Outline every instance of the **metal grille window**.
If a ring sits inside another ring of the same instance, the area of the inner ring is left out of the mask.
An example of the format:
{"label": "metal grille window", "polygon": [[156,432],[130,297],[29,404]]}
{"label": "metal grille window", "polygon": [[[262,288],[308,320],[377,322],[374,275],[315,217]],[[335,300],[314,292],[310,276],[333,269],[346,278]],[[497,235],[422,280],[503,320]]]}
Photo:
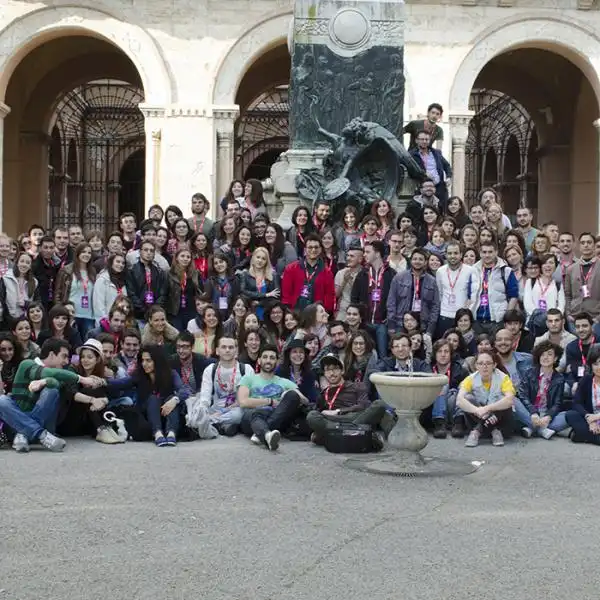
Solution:
{"label": "metal grille window", "polygon": [[251,178],[263,179],[269,176],[270,167],[276,160],[279,154],[286,151],[289,145],[289,114],[288,85],[279,85],[262,94],[252,101],[239,119],[236,131],[236,176],[244,179]]}
{"label": "metal grille window", "polygon": [[527,205],[528,196],[532,195],[534,185],[528,185],[530,165],[529,161],[531,145],[534,138],[534,123],[526,109],[512,97],[495,90],[475,89],[471,95],[469,108],[475,112],[469,126],[469,133],[466,146],[466,167],[465,200],[469,206],[475,202],[478,192],[485,187],[492,187],[500,189],[505,203],[510,205],[511,212],[515,212],[519,205]]}
{"label": "metal grille window", "polygon": [[90,82],[74,89],[59,100],[53,119],[53,142],[50,153],[49,220],[51,226],[81,224],[87,229],[98,229],[106,233],[117,228],[119,212],[131,211],[141,216],[144,199],[144,155],[145,149],[144,118],[137,105],[144,100],[143,93],[139,88],[120,81],[102,80]]}

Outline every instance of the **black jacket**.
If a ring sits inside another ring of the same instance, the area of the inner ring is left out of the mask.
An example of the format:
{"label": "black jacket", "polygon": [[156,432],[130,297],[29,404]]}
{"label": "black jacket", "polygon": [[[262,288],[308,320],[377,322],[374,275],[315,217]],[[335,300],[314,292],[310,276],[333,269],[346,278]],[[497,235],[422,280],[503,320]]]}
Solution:
{"label": "black jacket", "polygon": [[[146,316],[146,312],[150,305],[145,303],[145,295],[148,290],[146,282],[145,266],[141,262],[137,262],[129,269],[126,279],[126,285],[128,294],[134,306],[134,314],[136,318],[145,320]],[[168,293],[168,285],[166,274],[153,263],[150,267],[151,275],[151,286],[154,297],[152,304],[165,307]]]}
{"label": "black jacket", "polygon": [[[202,384],[202,379],[205,368],[216,362],[215,359],[205,357],[199,354],[195,353],[192,356],[192,366],[194,374],[195,384],[195,388],[190,387],[193,395],[199,392]],[[181,366],[181,359],[177,356],[175,356],[170,359],[170,367],[182,377]]]}
{"label": "black jacket", "polygon": [[32,267],[32,272],[38,283],[38,288],[43,306],[47,311],[52,307],[53,303],[54,284],[56,280],[58,272],[60,268],[60,261],[53,256],[48,265],[44,260],[40,254],[33,260]]}
{"label": "black jacket", "polygon": [[[351,292],[351,302],[360,304],[365,307],[365,320],[368,324],[372,322],[371,316],[371,302],[369,286],[369,266],[361,270],[356,277]],[[387,296],[388,298],[391,283],[397,272],[393,269],[385,264],[382,280],[381,300],[378,311],[379,315],[377,322],[385,323],[387,319]]]}
{"label": "black jacket", "polygon": [[[536,398],[539,390],[539,375],[540,371],[539,367],[533,367],[527,372],[527,376],[521,380],[517,396],[532,415],[538,411],[535,407]],[[547,414],[554,418],[563,408],[564,376],[555,370],[552,375],[547,395]]]}

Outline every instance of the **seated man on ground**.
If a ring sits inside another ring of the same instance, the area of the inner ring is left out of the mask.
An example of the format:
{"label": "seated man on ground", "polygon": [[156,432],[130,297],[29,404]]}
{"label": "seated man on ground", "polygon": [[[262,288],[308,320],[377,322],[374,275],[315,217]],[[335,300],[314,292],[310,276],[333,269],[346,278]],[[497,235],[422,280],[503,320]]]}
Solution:
{"label": "seated man on ground", "polygon": [[296,383],[275,375],[275,371],[279,357],[277,347],[273,345],[264,345],[259,352],[258,363],[260,367],[260,373],[247,373],[241,380],[237,395],[239,405],[244,411],[241,423],[242,432],[246,435],[251,437],[251,441],[258,445],[265,445],[269,450],[274,451],[278,449],[281,437],[281,432],[290,427],[299,414],[301,405],[308,402],[299,391]]}
{"label": "seated man on ground", "polygon": [[194,399],[207,409],[211,423],[221,435],[232,436],[238,432],[243,415],[243,411],[238,402],[236,396],[242,379],[247,375],[253,375],[254,371],[251,366],[240,362],[236,360],[236,341],[234,337],[223,335],[218,341],[216,351],[218,358],[217,362],[208,365],[204,370],[199,394]]}
{"label": "seated man on ground", "polygon": [[95,388],[103,384],[103,380],[95,377],[83,377],[64,369],[70,358],[70,345],[64,340],[52,338],[42,344],[40,359],[25,360],[20,363],[15,376],[11,395],[0,396],[0,419],[15,431],[13,447],[17,452],[29,452],[29,443],[38,440],[42,446],[52,451],[59,452],[63,450],[66,444],[64,440],[53,435],[59,404],[59,386],[64,383],[78,383],[84,387]]}
{"label": "seated man on ground", "polygon": [[[328,385],[317,400],[316,410],[309,411],[307,418],[308,427],[312,430],[311,442],[320,444],[328,428],[336,428],[336,423],[344,422],[356,424],[365,424],[373,427],[373,444],[375,449],[380,450],[384,447],[384,439],[389,433],[393,427],[394,421],[387,411],[387,406],[381,399],[370,403],[368,391],[363,383],[344,381],[343,377],[344,367],[342,362],[334,353],[323,357],[321,362]],[[376,430],[380,428],[383,432]]]}
{"label": "seated man on ground", "polygon": [[523,403],[531,415],[531,421],[527,426],[537,435],[548,440],[558,432],[567,429],[566,413],[563,409],[564,376],[556,370],[563,350],[558,346],[549,341],[544,341],[535,346],[533,353],[533,361],[534,365],[529,371],[526,377],[521,380],[518,397]]}
{"label": "seated man on ground", "polygon": [[512,419],[512,409],[515,396],[515,389],[509,376],[497,368],[496,359],[492,352],[483,351],[478,354],[476,362],[476,372],[470,375],[461,383],[457,399],[457,405],[464,413],[466,422],[470,432],[465,443],[465,447],[474,447],[478,446],[480,438],[483,434],[491,432],[493,446],[504,446],[504,435],[510,435],[513,426]]}
{"label": "seated man on ground", "polygon": [[196,340],[193,334],[188,331],[181,331],[176,338],[176,355],[170,358],[170,362],[171,368],[179,374],[183,383],[189,387],[192,395],[199,392],[202,384],[204,371],[210,365],[214,363],[214,359],[206,358],[200,354],[193,352],[194,345]]}

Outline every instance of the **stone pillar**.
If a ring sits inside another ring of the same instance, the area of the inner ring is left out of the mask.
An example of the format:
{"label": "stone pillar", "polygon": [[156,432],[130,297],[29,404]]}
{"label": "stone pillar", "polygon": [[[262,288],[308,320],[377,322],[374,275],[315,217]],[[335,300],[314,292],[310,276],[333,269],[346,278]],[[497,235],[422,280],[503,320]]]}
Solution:
{"label": "stone pillar", "polygon": [[593,124],[599,137],[598,136],[597,165],[598,163],[597,172],[597,188],[595,202],[596,200],[596,210],[597,224],[595,232],[600,232],[600,119],[596,119]]}
{"label": "stone pillar", "polygon": [[51,137],[41,131],[21,131],[19,153],[21,167],[19,172],[20,180],[18,197],[8,199],[14,204],[14,209],[18,217],[13,221],[16,225],[15,229],[19,232],[26,230],[31,223],[39,223],[48,227],[49,177],[48,154]]}
{"label": "stone pillar", "polygon": [[160,190],[161,178],[160,162],[162,138],[162,128],[164,124],[166,109],[163,107],[140,104],[139,107],[145,118],[145,190],[144,217],[152,204],[159,204],[161,196]]}
{"label": "stone pillar", "polygon": [[449,118],[450,130],[452,145],[452,165],[453,173],[451,194],[458,196],[464,200],[465,198],[465,182],[466,170],[465,151],[468,135],[469,123],[474,115],[474,111],[469,111],[462,113],[450,113]]}
{"label": "stone pillar", "polygon": [[0,102],[0,231],[4,231],[3,214],[3,175],[4,159],[3,155],[4,143],[4,119],[9,114],[11,109],[4,103]]}
{"label": "stone pillar", "polygon": [[[538,207],[537,222],[541,223],[551,220],[556,221],[562,230],[571,229],[571,221],[565,208],[571,199],[571,188],[572,182],[570,157],[571,147],[567,144],[553,144],[542,146],[538,151]],[[598,201],[596,196],[594,202]]]}
{"label": "stone pillar", "polygon": [[234,177],[234,134],[235,122],[240,113],[238,105],[229,107],[213,107],[213,116],[216,133],[216,177],[213,215],[219,215],[218,204],[223,196],[226,192],[231,181]]}

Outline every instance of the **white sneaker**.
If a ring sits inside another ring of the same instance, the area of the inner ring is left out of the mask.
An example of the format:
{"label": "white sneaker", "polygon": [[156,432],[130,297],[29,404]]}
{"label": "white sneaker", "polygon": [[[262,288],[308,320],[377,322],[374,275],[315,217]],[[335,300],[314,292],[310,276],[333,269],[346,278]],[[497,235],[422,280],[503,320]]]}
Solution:
{"label": "white sneaker", "polygon": [[281,437],[281,433],[277,430],[273,430],[265,434],[265,441],[270,451],[275,451],[278,449]]}
{"label": "white sneaker", "polygon": [[556,431],[548,428],[545,428],[541,430],[540,429],[539,434],[543,439],[548,440],[549,440],[555,435]]}
{"label": "white sneaker", "polygon": [[250,441],[254,444],[258,445],[262,445],[262,443],[259,437],[255,434],[253,434],[250,439]]}
{"label": "white sneaker", "polygon": [[532,429],[528,427],[522,427],[521,430],[521,434],[523,438],[529,439],[532,437],[533,433]]}
{"label": "white sneaker", "polygon": [[62,452],[66,445],[65,440],[55,436],[45,429],[39,436],[39,441],[42,446],[54,452]]}
{"label": "white sneaker", "polygon": [[110,427],[100,427],[97,432],[96,441],[106,444],[113,444],[122,443],[116,432]]}
{"label": "white sneaker", "polygon": [[479,431],[477,429],[473,429],[469,434],[465,442],[465,447],[477,447],[479,443],[480,435]]}
{"label": "white sneaker", "polygon": [[30,451],[30,448],[28,440],[24,434],[16,434],[14,438],[12,447],[16,452],[21,453],[26,453]]}

